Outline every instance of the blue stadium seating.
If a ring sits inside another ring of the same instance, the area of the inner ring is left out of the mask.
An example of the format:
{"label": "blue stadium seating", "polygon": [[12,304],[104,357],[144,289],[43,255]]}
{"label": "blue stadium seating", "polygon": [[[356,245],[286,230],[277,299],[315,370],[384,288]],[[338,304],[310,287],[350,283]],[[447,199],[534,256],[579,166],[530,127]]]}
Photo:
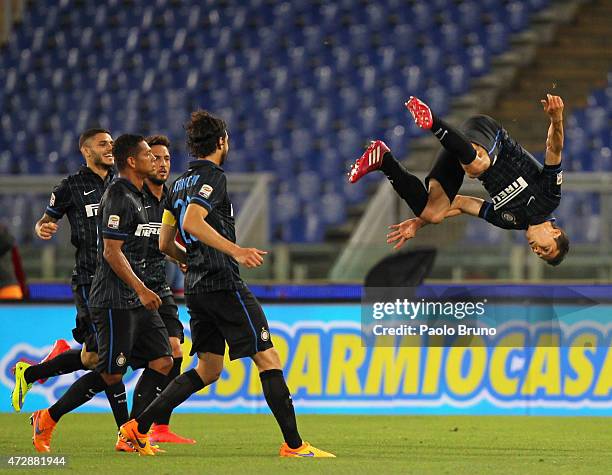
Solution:
{"label": "blue stadium seating", "polygon": [[[275,3],[268,0],[235,1],[111,0],[104,2],[61,0],[57,2],[30,1],[23,20],[0,55],[1,85],[0,173],[68,173],[81,162],[75,143],[79,132],[92,125],[108,126],[115,135],[129,131],[167,133],[173,141],[174,171],[183,168],[188,160],[182,125],[196,107],[208,108],[226,119],[231,135],[231,151],[227,166],[228,171],[273,171],[277,177],[274,201],[283,212],[275,211],[274,234],[280,240],[315,242],[323,238],[326,226],[343,222],[347,206],[364,199],[364,186],[346,186],[346,169],[370,138],[384,138],[399,155],[407,152],[411,141],[422,132],[411,125],[402,103],[410,95],[422,95],[440,115],[447,112],[450,98],[467,92],[471,80],[488,72],[492,56],[507,50],[509,35],[527,28],[530,16],[547,5],[550,0],[464,0],[356,2],[345,0],[326,3],[303,0]],[[585,138],[576,133],[568,140],[577,148],[586,141],[609,151],[610,137],[606,127],[611,103],[610,90],[593,92],[591,109],[584,112]],[[604,161],[585,153],[584,161],[572,160],[572,168],[597,169]]]}

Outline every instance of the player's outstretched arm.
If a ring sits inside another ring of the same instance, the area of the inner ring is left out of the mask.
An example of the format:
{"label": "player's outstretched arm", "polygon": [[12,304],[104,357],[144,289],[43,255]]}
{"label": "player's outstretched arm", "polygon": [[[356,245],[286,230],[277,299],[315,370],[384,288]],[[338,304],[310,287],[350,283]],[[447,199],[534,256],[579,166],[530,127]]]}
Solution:
{"label": "player's outstretched arm", "polygon": [[160,230],[159,245],[160,251],[181,264],[185,264],[187,260],[186,252],[178,246],[175,240],[177,229],[177,224],[171,212],[165,209],[162,219],[162,225]]}
{"label": "player's outstretched arm", "polygon": [[35,226],[35,233],[40,239],[47,240],[51,239],[58,229],[57,220],[53,218],[45,213],[37,222]]}
{"label": "player's outstretched arm", "polygon": [[212,227],[208,223],[204,221],[208,214],[208,210],[196,204],[190,204],[187,208],[183,221],[183,230],[195,237],[201,242],[222,252],[234,258],[240,264],[249,268],[258,267],[263,264],[263,257],[268,252],[253,248],[243,248],[223,237]]}
{"label": "player's outstretched arm", "polygon": [[547,98],[541,100],[544,110],[550,119],[550,124],[547,137],[546,145],[545,164],[553,166],[560,164],[562,159],[561,154],[563,147],[564,140],[563,119],[563,113],[564,105],[561,97],[547,94]]}
{"label": "player's outstretched arm", "polygon": [[161,300],[157,294],[146,287],[146,286],[133,271],[127,259],[121,250],[124,241],[120,240],[104,238],[104,251],[103,256],[117,276],[136,292],[140,300],[144,307],[150,310],[157,310],[161,304]]}

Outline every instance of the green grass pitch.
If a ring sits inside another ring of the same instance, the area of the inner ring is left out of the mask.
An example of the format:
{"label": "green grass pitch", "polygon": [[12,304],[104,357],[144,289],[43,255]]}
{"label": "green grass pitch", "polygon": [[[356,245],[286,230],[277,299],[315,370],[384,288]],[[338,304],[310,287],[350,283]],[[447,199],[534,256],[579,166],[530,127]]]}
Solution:
{"label": "green grass pitch", "polygon": [[[595,418],[432,416],[327,416],[305,415],[298,418],[301,435],[316,446],[337,454],[337,459],[282,459],[277,456],[281,441],[280,433],[271,415],[231,415],[175,414],[172,419],[172,426],[178,433],[198,439],[196,446],[162,445],[167,452],[154,457],[141,457],[137,454],[114,453],[115,431],[112,417],[108,414],[72,414],[66,416],[57,427],[52,442],[53,453],[69,456],[69,465],[53,472],[132,474],[136,473],[173,475],[219,473],[228,474],[375,473],[379,474],[404,473],[479,474],[483,473],[534,474],[612,473],[612,425],[607,418]],[[31,427],[28,422],[28,414],[1,414],[0,419],[0,455],[18,455],[35,454],[31,441]],[[52,470],[35,469],[19,470],[0,467],[2,473],[48,473]]]}

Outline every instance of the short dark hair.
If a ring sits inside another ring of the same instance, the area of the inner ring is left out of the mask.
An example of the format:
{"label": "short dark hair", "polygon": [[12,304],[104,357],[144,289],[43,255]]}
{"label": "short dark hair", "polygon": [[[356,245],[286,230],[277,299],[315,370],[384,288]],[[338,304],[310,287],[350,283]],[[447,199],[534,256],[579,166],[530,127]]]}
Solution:
{"label": "short dark hair", "polygon": [[158,134],[157,135],[153,135],[146,137],[146,141],[149,146],[151,147],[155,145],[160,145],[164,146],[168,148],[170,147],[170,141],[168,137],[164,135]]}
{"label": "short dark hair", "polygon": [[196,158],[205,157],[214,153],[217,148],[219,138],[224,138],[227,131],[226,123],[223,120],[212,115],[208,111],[202,110],[198,110],[191,113],[190,121],[184,126],[187,134],[187,146],[192,156]]}
{"label": "short dark hair", "polygon": [[553,223],[552,225],[554,229],[560,229],[560,235],[554,239],[557,245],[558,252],[556,257],[547,261],[548,264],[552,266],[558,266],[564,259],[569,251],[569,239],[567,235],[564,230],[560,228]]}
{"label": "short dark hair", "polygon": [[96,135],[101,133],[105,133],[110,135],[110,133],[107,129],[101,128],[91,128],[86,130],[80,135],[79,140],[79,150],[81,149],[87,140]]}
{"label": "short dark hair", "polygon": [[115,162],[118,170],[124,170],[127,165],[127,159],[131,156],[135,156],[138,150],[138,145],[145,140],[144,136],[133,134],[123,134],[114,141],[113,150],[113,154],[115,158]]}

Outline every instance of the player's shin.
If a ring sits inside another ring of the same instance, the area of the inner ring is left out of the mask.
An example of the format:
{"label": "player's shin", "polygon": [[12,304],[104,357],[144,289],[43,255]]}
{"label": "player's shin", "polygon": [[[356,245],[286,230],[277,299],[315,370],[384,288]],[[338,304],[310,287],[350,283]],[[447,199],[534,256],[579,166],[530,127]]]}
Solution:
{"label": "player's shin", "polygon": [[[163,387],[164,390],[170,382],[179,376],[182,363],[183,359],[182,357],[173,357],[173,366],[171,370],[166,379],[166,383]],[[167,410],[159,413],[158,417],[156,418],[154,422],[159,425],[168,425],[170,420],[171,415],[173,408],[170,408]]]}
{"label": "player's shin", "polygon": [[132,409],[130,416],[130,419],[136,418],[153,401],[162,391],[163,386],[165,385],[167,376],[164,374],[149,368],[145,368],[135,387],[134,391]]}
{"label": "player's shin", "polygon": [[111,386],[106,386],[105,392],[111,407],[117,426],[118,428],[129,420],[126,390],[123,381],[122,381]]}
{"label": "player's shin", "polygon": [[476,151],[467,137],[457,129],[448,124],[442,120],[433,115],[433,124],[431,130],[435,137],[439,140],[443,147],[457,157],[457,158],[462,164],[467,165],[471,164],[476,158]]}
{"label": "player's shin", "polygon": [[283,376],[282,370],[278,369],[274,369],[261,372],[260,376],[263,392],[267,403],[275,417],[281,429],[285,441],[290,448],[295,449],[299,448],[302,444],[302,440],[298,432],[294,408],[290,393]]}
{"label": "player's shin", "polygon": [[196,371],[193,369],[180,375],[168,384],[164,391],[139,415],[136,418],[138,422],[138,431],[144,434],[148,432],[151,426],[158,416],[166,411],[171,411],[182,403],[192,394],[202,389],[205,385]]}
{"label": "player's shin", "polygon": [[408,205],[416,216],[420,215],[427,204],[428,196],[427,190],[419,178],[407,171],[405,167],[394,158],[390,152],[384,154],[381,170],[386,175],[396,192]]}
{"label": "player's shin", "polygon": [[82,363],[80,350],[69,350],[43,363],[30,366],[24,373],[24,377],[28,383],[32,383],[40,379],[71,373],[78,370],[86,369]]}
{"label": "player's shin", "polygon": [[99,373],[94,371],[90,371],[73,383],[63,395],[49,409],[49,414],[56,423],[64,415],[79,407],[94,397],[98,393],[106,388],[106,384]]}

